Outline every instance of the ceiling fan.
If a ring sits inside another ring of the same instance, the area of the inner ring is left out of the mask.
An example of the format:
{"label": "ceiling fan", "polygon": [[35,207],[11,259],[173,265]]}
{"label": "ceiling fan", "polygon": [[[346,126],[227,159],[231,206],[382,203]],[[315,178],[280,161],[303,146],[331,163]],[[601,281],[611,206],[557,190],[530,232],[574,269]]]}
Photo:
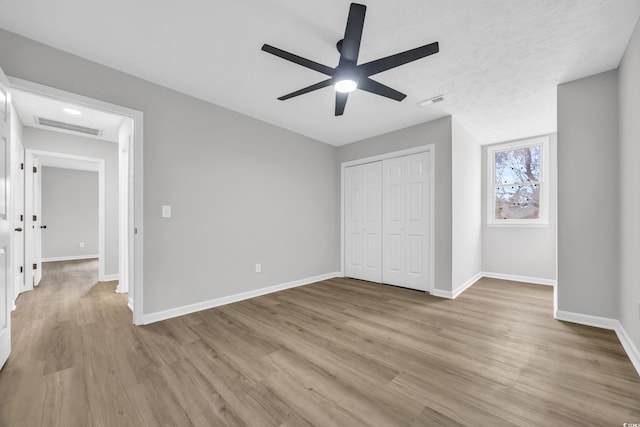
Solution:
{"label": "ceiling fan", "polygon": [[329,76],[330,78],[312,85],[277,98],[282,101],[333,85],[336,91],[335,116],[343,115],[349,92],[359,89],[398,101],[402,101],[407,95],[373,80],[371,76],[439,52],[438,42],[432,43],[359,65],[357,63],[367,6],[351,2],[344,38],[337,43],[337,48],[340,54],[338,66],[333,68],[299,56],[267,44],[262,45],[262,50],[266,52]]}

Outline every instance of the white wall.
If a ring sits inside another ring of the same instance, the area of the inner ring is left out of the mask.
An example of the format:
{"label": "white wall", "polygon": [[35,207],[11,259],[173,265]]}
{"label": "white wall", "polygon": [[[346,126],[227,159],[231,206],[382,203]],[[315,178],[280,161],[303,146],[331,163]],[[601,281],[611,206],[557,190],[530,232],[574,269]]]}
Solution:
{"label": "white wall", "polygon": [[[129,206],[134,206],[133,193],[133,185],[134,177],[130,170],[132,163],[133,155],[131,152],[132,147],[131,142],[133,138],[133,119],[125,118],[119,128],[118,137],[119,193],[119,202],[126,201],[128,203],[119,203],[119,243],[126,242],[119,245],[119,282],[116,290],[120,293],[125,293],[129,292],[129,284],[132,279],[130,276],[131,270],[128,262],[130,252],[134,252],[130,234],[132,221]],[[130,295],[130,306],[132,306],[132,292]]]}
{"label": "white wall", "polygon": [[545,283],[554,283],[556,279],[556,244],[557,212],[557,134],[549,134],[549,141],[549,225],[532,227],[506,226],[487,226],[487,203],[489,183],[487,154],[489,146],[484,146],[482,150],[482,254],[482,271],[491,275],[503,275]]}
{"label": "white wall", "polygon": [[[638,264],[640,257],[640,200],[638,196],[640,185],[640,168],[638,164],[640,157],[640,21],[636,26],[619,67],[619,85],[620,167],[620,207],[619,211],[620,243],[620,275],[619,306],[619,319],[636,348],[640,350],[640,271]],[[640,353],[635,357],[640,358]]]}
{"label": "white wall", "polygon": [[434,262],[435,276],[434,288],[446,292],[452,292],[452,190],[451,147],[452,133],[451,116],[444,118],[342,146],[338,148],[338,158],[340,163],[352,160],[363,158],[428,144],[434,144],[435,183],[434,208],[435,213],[434,224],[435,258]]}
{"label": "white wall", "polygon": [[618,114],[618,70],[614,70],[563,84],[558,86],[558,145],[557,149],[558,175],[558,269],[557,298],[558,310],[607,318],[617,318],[619,301],[619,230],[618,225],[620,201]]}
{"label": "white wall", "polygon": [[[41,168],[42,182],[41,224],[48,227],[42,231],[42,256],[44,262],[51,258],[84,258],[98,254],[98,173],[94,172],[59,168],[46,166]],[[83,249],[78,245],[83,242]]]}
{"label": "white wall", "polygon": [[481,167],[481,147],[477,141],[454,117],[452,123],[452,288],[454,293],[478,279],[482,264],[481,219],[481,190],[482,186]]}
{"label": "white wall", "polygon": [[[339,267],[336,254],[339,250],[339,173],[336,148],[55,49],[0,29],[0,65],[8,75],[80,94],[141,111],[144,115],[144,288],[143,312],[147,314],[337,271]],[[173,219],[161,219],[161,205],[173,205]],[[255,273],[255,263],[262,263],[262,273]]]}
{"label": "white wall", "polygon": [[105,272],[106,276],[118,275],[118,147],[116,143],[27,127],[25,127],[23,141],[25,148],[51,152],[103,159],[105,163]]}

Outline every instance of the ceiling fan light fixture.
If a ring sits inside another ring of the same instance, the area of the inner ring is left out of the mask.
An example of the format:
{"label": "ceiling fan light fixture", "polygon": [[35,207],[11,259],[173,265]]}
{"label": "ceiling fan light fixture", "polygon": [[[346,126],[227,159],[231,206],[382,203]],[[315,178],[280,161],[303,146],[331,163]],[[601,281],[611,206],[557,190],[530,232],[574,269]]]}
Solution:
{"label": "ceiling fan light fixture", "polygon": [[372,76],[434,54],[439,52],[439,43],[435,42],[358,65],[359,54],[367,6],[363,4],[351,3],[343,39],[338,42],[336,46],[340,54],[338,65],[333,68],[264,43],[261,49],[266,52],[320,73],[329,77],[322,81],[279,97],[277,99],[283,101],[330,86],[334,86],[335,92],[335,116],[343,116],[349,93],[357,89],[400,102],[405,99],[406,95],[371,78]]}
{"label": "ceiling fan light fixture", "polygon": [[334,87],[337,92],[344,93],[349,93],[353,91],[357,88],[357,83],[355,80],[347,79],[343,79],[338,81],[334,84]]}

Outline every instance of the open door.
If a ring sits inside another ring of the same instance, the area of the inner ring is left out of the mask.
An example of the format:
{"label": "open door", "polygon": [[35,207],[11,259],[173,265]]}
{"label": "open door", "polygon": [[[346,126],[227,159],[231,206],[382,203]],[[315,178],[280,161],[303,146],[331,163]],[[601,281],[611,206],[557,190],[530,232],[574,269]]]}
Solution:
{"label": "open door", "polygon": [[10,170],[10,158],[11,110],[10,106],[11,101],[8,81],[0,68],[0,368],[4,365],[11,351],[11,310],[14,294],[10,271],[10,265],[9,261],[11,234],[11,225],[8,217],[10,192],[8,191],[11,177]]}
{"label": "open door", "polygon": [[25,290],[31,290],[36,286],[38,286],[41,278],[41,239],[42,235],[40,214],[41,198],[41,172],[38,159],[31,150],[27,149],[25,152],[25,234]]}
{"label": "open door", "polygon": [[25,226],[24,215],[24,148],[20,140],[13,133],[12,143],[13,157],[11,162],[12,166],[13,223],[13,245],[12,250],[13,260],[12,264],[14,279],[14,301],[20,293],[25,292],[25,281],[24,238],[25,234],[24,230]]}
{"label": "open door", "polygon": [[33,167],[33,200],[32,221],[34,232],[34,253],[33,274],[33,283],[34,287],[39,285],[42,277],[42,228],[43,228],[41,220],[41,202],[42,198],[41,191],[41,173],[40,164],[37,158],[34,158]]}

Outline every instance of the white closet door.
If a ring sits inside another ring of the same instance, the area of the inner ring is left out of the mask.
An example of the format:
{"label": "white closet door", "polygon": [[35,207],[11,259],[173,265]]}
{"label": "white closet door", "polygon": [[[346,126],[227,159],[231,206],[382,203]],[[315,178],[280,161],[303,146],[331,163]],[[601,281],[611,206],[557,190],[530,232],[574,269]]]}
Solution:
{"label": "white closet door", "polygon": [[381,247],[382,238],[381,236],[382,228],[381,224],[382,162],[376,162],[367,164],[349,167],[345,169],[346,176],[345,207],[345,276],[376,282],[382,282],[381,260],[382,256]]}
{"label": "white closet door", "polygon": [[430,171],[430,151],[383,161],[383,237],[382,241],[383,255],[382,282],[425,291],[429,290],[430,273],[426,268],[429,264],[430,255],[429,216],[430,209],[428,191]]}

